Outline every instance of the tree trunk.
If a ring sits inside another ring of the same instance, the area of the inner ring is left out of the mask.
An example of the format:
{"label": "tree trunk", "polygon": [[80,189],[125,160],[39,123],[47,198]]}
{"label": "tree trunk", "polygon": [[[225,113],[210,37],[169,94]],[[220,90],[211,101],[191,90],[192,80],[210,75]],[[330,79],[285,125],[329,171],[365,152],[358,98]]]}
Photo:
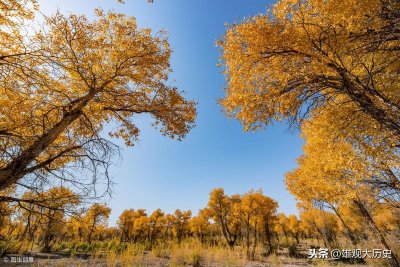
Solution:
{"label": "tree trunk", "polygon": [[[384,248],[393,252],[387,242],[384,235],[380,229],[378,227],[373,219],[371,215],[362,202],[358,200],[354,200],[355,203],[361,212],[373,232],[378,238],[381,243],[384,247]],[[392,258],[388,259],[388,261],[391,267],[400,267],[400,263],[397,258],[394,254],[392,254]]]}
{"label": "tree trunk", "polygon": [[354,234],[353,232],[345,222],[344,220],[337,210],[334,206],[329,204],[330,206],[337,216],[342,223],[345,228],[347,232],[348,236],[350,239],[353,245],[356,246],[358,243],[357,239]]}
{"label": "tree trunk", "polygon": [[[267,221],[265,224],[265,229],[266,237],[269,249],[268,247],[268,249],[267,253],[270,254],[273,252],[271,238],[271,234],[269,224]],[[277,237],[278,239],[278,244],[279,242],[279,237]]]}
{"label": "tree trunk", "polygon": [[78,118],[83,114],[82,110],[87,104],[96,94],[98,90],[90,90],[86,96],[82,97],[70,111],[66,112],[59,122],[54,125],[48,132],[44,133],[41,137],[14,159],[5,167],[0,170],[0,191],[5,189],[14,184],[30,172],[28,166],[50,145],[56,140],[59,135],[63,132]]}
{"label": "tree trunk", "polygon": [[315,222],[313,222],[314,225],[317,231],[322,239],[325,246],[326,247],[328,247],[328,244],[323,233],[322,232],[317,226]]}
{"label": "tree trunk", "polygon": [[251,255],[251,260],[253,260],[254,262],[255,258],[255,252],[257,244],[257,223],[255,223],[253,234],[254,241],[252,250]]}
{"label": "tree trunk", "polygon": [[248,224],[246,227],[246,255],[248,260],[252,259],[251,258],[250,247],[250,227]]}
{"label": "tree trunk", "polygon": [[[344,94],[348,96],[351,100],[357,104],[364,113],[368,115],[390,132],[392,132],[400,141],[400,116],[399,107],[391,103],[379,96],[370,88],[368,88],[350,76],[350,75],[347,71],[340,67],[335,66],[334,68],[336,69],[342,78],[343,82],[343,86],[342,90]],[[383,108],[379,106],[371,99],[375,99],[379,102],[388,107],[389,111],[395,109],[394,114],[390,114]]]}

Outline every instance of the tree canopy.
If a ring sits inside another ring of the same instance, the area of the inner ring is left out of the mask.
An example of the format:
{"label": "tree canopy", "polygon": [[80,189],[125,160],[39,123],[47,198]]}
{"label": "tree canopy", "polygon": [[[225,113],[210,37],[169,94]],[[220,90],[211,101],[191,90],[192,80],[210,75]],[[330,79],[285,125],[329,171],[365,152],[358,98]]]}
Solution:
{"label": "tree canopy", "polygon": [[295,123],[301,123],[310,116],[312,111],[327,105],[340,107],[344,105],[351,109],[349,121],[361,115],[371,118],[384,131],[389,135],[400,136],[399,96],[398,92],[399,76],[399,1],[341,1],[337,0],[325,1],[310,0],[304,1],[284,0],[278,2],[269,14],[256,16],[228,28],[226,34],[219,43],[222,49],[221,61],[227,81],[226,96],[220,102],[228,115],[239,119],[247,129],[253,129],[270,123],[274,120],[290,119]]}
{"label": "tree canopy", "polygon": [[[108,166],[115,151],[116,146],[103,136],[102,132],[109,131],[109,136],[122,138],[129,147],[137,141],[139,130],[134,122],[134,115],[147,112],[154,118],[153,125],[159,128],[163,135],[180,139],[184,137],[194,125],[196,115],[195,102],[186,100],[177,88],[169,86],[167,81],[170,70],[169,60],[171,52],[165,32],[153,34],[151,29],[139,29],[134,18],[119,13],[96,10],[96,18],[90,21],[84,16],[57,14],[47,17],[43,29],[27,36],[19,36],[25,26],[23,21],[33,19],[33,10],[28,8],[28,2],[36,8],[36,1],[1,1],[2,14],[0,20],[2,29],[11,26],[11,30],[1,31],[0,68],[0,191],[24,179],[23,184],[39,187],[44,180],[53,182],[59,180],[90,192],[92,187],[102,176],[108,178]],[[80,169],[79,180],[75,175]]]}

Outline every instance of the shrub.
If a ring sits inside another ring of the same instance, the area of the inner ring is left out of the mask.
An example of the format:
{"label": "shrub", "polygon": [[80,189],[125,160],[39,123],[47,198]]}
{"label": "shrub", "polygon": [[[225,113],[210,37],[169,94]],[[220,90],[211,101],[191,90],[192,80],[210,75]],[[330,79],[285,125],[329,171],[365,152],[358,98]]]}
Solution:
{"label": "shrub", "polygon": [[79,252],[85,252],[85,253],[90,251],[91,249],[91,245],[87,242],[81,242],[79,243],[75,246],[75,250]]}
{"label": "shrub", "polygon": [[290,257],[298,258],[300,255],[299,251],[296,244],[294,243],[293,243],[289,245],[288,249],[288,253]]}
{"label": "shrub", "polygon": [[188,256],[188,258],[186,263],[190,264],[191,266],[196,267],[204,266],[204,257],[201,252],[202,251],[192,251]]}

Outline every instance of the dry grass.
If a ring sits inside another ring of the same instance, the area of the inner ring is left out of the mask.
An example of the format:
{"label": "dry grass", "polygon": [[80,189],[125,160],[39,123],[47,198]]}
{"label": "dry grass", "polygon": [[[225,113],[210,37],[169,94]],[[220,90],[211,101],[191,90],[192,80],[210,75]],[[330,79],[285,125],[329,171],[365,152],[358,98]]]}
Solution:
{"label": "dry grass", "polygon": [[275,266],[278,267],[282,267],[284,263],[282,259],[283,258],[281,258],[274,254],[273,254],[268,257],[267,262],[268,264],[275,267]]}
{"label": "dry grass", "polygon": [[171,266],[188,266],[186,265],[195,266],[244,266],[246,262],[245,258],[245,254],[243,250],[239,247],[232,250],[226,247],[206,245],[196,240],[190,240],[190,241],[177,245],[171,246],[170,254],[171,260]]}
{"label": "dry grass", "polygon": [[[35,266],[74,266],[78,267],[83,266],[115,267],[136,266],[169,266],[173,267],[184,266],[200,267],[201,266],[219,267],[238,266],[256,267],[266,266],[280,267],[315,266],[319,267],[340,266],[350,266],[343,263],[336,261],[297,259],[275,254],[266,257],[263,255],[264,249],[260,246],[256,248],[255,261],[247,261],[245,250],[242,246],[237,246],[232,250],[225,246],[219,246],[201,243],[198,239],[190,239],[178,244],[175,242],[167,242],[154,245],[151,251],[145,251],[145,244],[123,244],[123,246],[110,246],[110,250],[106,252],[101,249],[92,253],[91,257],[86,260],[76,258],[52,260],[41,260]],[[364,265],[350,265],[353,267],[370,267],[387,266],[384,261],[370,260]]]}
{"label": "dry grass", "polygon": [[107,267],[113,267],[117,266],[118,255],[117,254],[115,250],[111,250],[107,255],[106,259]]}

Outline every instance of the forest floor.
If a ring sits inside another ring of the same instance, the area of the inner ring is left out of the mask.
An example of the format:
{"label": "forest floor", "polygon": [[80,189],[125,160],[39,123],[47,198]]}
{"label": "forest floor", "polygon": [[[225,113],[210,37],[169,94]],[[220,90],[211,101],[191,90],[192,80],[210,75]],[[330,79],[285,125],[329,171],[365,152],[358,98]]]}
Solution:
{"label": "forest floor", "polygon": [[25,259],[29,258],[34,261],[30,263],[12,263],[11,258],[22,260],[23,258],[18,255],[7,255],[7,258],[0,259],[0,267],[5,266],[23,267],[30,266],[37,267],[41,266],[60,267],[110,267],[141,266],[162,267],[167,266],[220,267],[230,266],[235,267],[290,267],[313,266],[323,267],[338,266],[365,267],[382,266],[382,262],[371,264],[348,264],[330,259],[326,260],[312,260],[307,258],[308,254],[307,244],[303,243],[297,244],[298,258],[289,257],[288,248],[278,249],[277,254],[261,257],[258,254],[258,261],[248,261],[244,260],[243,251],[239,253],[227,250],[223,250],[220,254],[200,252],[194,250],[183,250],[179,253],[173,252],[165,253],[161,252],[155,253],[151,251],[143,251],[139,255],[127,254],[124,256],[109,252],[98,253],[94,254],[86,253],[76,253],[72,256],[67,252],[45,253],[33,253],[26,255]]}
{"label": "forest floor", "polygon": [[[43,266],[58,267],[108,267],[143,266],[160,267],[175,266],[193,266],[193,264],[187,263],[176,263],[168,257],[159,257],[155,256],[150,253],[144,253],[144,255],[139,258],[135,258],[134,262],[127,264],[122,263],[118,260],[112,261],[108,258],[93,258],[89,256],[79,255],[73,258],[59,253],[51,254],[37,253],[39,254],[33,254],[34,258],[34,263],[6,263],[0,260],[0,266],[24,267],[29,266],[39,267]],[[215,260],[204,259],[199,266],[220,267],[228,266],[237,267],[291,267],[312,266],[316,266],[320,267],[325,266],[344,266],[361,267],[374,266],[372,265],[347,265],[339,262],[331,261],[311,261],[307,259],[299,259],[282,256],[275,256],[273,257],[269,257],[262,261],[250,261],[230,262]]]}

